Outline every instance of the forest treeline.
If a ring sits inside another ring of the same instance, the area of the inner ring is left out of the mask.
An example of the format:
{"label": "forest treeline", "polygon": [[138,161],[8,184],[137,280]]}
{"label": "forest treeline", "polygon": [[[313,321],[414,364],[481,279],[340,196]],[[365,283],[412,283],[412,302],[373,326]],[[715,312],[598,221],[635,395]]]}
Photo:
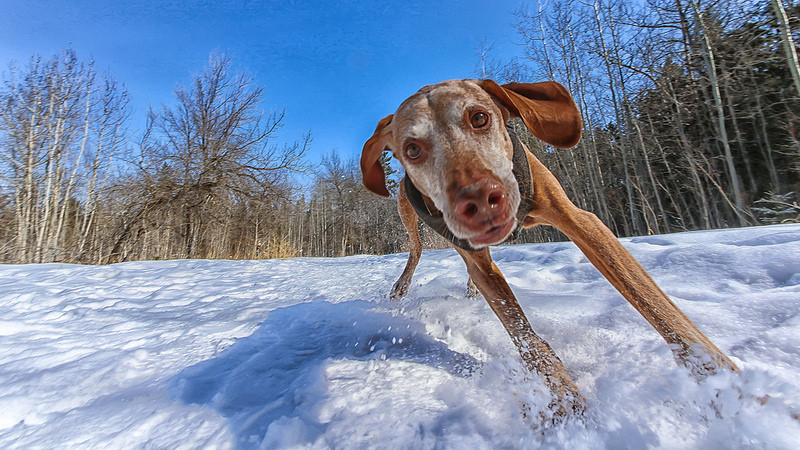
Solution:
{"label": "forest treeline", "polygon": [[[9,65],[0,88],[0,263],[69,262],[97,264],[144,259],[205,258],[247,259],[301,256],[333,256],[404,251],[406,237],[392,201],[370,194],[361,186],[357,149],[347,149],[346,155],[331,151],[317,161],[310,159],[311,136],[303,136],[291,145],[276,146],[272,141],[283,120],[283,113],[266,114],[265,93],[246,72],[235,70],[229,56],[212,53],[208,65],[185,86],[176,89],[174,102],[148,111],[144,130],[130,130],[130,96],[123,83],[69,49],[51,58],[33,57],[23,66]],[[561,182],[577,205],[597,213],[620,237],[800,220],[800,70],[797,43],[800,38],[800,4],[789,0],[749,1],[649,0],[634,6],[620,0],[548,0],[519,9],[513,17],[526,55],[511,61],[493,60],[491,47],[478,50],[475,76],[505,81],[556,80],[569,87],[584,114],[584,139],[573,150],[555,150],[535,140],[517,123],[518,133]],[[517,241],[528,242],[561,239],[546,227],[524,232]],[[387,153],[382,160],[393,191],[402,172]],[[444,245],[434,234],[424,232],[428,247]]]}

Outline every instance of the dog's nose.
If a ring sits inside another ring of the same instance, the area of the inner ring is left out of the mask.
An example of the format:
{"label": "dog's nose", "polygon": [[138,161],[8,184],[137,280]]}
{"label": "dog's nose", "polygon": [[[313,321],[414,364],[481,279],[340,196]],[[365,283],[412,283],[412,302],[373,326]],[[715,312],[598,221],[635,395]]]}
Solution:
{"label": "dog's nose", "polygon": [[493,224],[502,223],[507,220],[506,193],[504,189],[499,183],[488,181],[473,184],[459,190],[454,199],[454,210],[456,214],[467,227],[474,228],[481,228]]}

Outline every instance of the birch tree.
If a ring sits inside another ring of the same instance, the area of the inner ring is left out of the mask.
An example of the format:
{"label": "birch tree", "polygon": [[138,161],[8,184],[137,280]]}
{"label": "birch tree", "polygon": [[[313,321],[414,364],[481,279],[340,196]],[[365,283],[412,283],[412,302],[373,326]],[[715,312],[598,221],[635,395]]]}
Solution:
{"label": "birch tree", "polygon": [[[90,146],[96,148],[95,159],[104,160],[105,151],[114,151],[93,125],[98,121],[115,122],[121,127],[126,116],[120,112],[121,104],[103,110],[101,96],[128,96],[109,74],[97,75],[92,61],[81,62],[74,50],[68,49],[47,61],[37,56],[31,59],[25,70],[11,65],[0,94],[0,133],[3,139],[0,152],[3,164],[2,176],[5,184],[13,193],[16,220],[15,235],[16,246],[15,260],[19,262],[43,262],[72,260],[76,241],[81,239],[81,232],[89,232],[89,225],[82,231],[73,225],[85,215],[85,207],[94,200],[86,195],[87,170],[85,165]],[[112,88],[103,93],[97,88],[104,83]],[[111,147],[121,145],[120,139],[116,139]]]}
{"label": "birch tree", "polygon": [[786,55],[786,63],[792,76],[797,95],[800,95],[800,60],[798,57],[797,50],[793,38],[793,34],[785,8],[782,0],[771,0],[774,13],[778,21],[779,28],[781,35],[783,47]]}
{"label": "birch tree", "polygon": [[715,52],[709,35],[710,33],[702,12],[696,0],[691,0],[698,26],[702,35],[703,56],[707,69],[708,78],[713,96],[714,106],[717,122],[717,135],[722,147],[725,160],[733,193],[735,206],[734,211],[738,219],[740,227],[746,225],[747,221],[744,214],[744,195],[741,188],[740,179],[733,158],[729,141],[725,115],[715,59]]}

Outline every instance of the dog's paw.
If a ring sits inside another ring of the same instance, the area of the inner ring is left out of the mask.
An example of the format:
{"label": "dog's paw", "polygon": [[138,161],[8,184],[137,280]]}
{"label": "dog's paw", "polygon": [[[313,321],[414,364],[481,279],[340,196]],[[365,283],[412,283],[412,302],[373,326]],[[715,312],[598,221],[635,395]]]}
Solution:
{"label": "dog's paw", "polygon": [[401,299],[406,296],[409,288],[410,283],[407,281],[401,279],[396,282],[389,296],[390,300],[396,301]]}
{"label": "dog's paw", "polygon": [[467,286],[466,294],[467,298],[468,298],[472,299],[477,297],[480,293],[478,289],[471,278],[469,278]]}
{"label": "dog's paw", "polygon": [[[546,405],[537,399],[530,399],[535,401],[531,404],[524,401],[516,392],[514,395],[517,399],[524,420],[535,430],[542,431],[542,430],[563,424],[568,421],[580,420],[584,417],[586,410],[585,401],[581,395],[576,396],[572,395],[562,396],[553,395],[552,399]],[[547,395],[543,391],[540,395]]]}

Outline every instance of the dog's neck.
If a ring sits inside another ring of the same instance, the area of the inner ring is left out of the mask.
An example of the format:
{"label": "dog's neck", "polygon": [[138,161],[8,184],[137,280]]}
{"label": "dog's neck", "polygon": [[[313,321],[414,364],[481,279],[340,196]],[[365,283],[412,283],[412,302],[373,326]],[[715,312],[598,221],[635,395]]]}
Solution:
{"label": "dog's neck", "polygon": [[[457,238],[447,226],[442,213],[434,206],[432,201],[421,193],[407,174],[404,179],[406,197],[422,221],[432,229],[454,245],[464,250],[473,252],[478,250],[472,247],[467,240]],[[514,237],[518,233],[525,218],[532,208],[533,198],[533,188],[529,164],[525,148],[512,129],[508,126],[507,130],[513,145],[513,154],[512,158],[513,168],[513,174],[518,184],[521,199],[516,216],[518,223],[517,228],[510,238]]]}

